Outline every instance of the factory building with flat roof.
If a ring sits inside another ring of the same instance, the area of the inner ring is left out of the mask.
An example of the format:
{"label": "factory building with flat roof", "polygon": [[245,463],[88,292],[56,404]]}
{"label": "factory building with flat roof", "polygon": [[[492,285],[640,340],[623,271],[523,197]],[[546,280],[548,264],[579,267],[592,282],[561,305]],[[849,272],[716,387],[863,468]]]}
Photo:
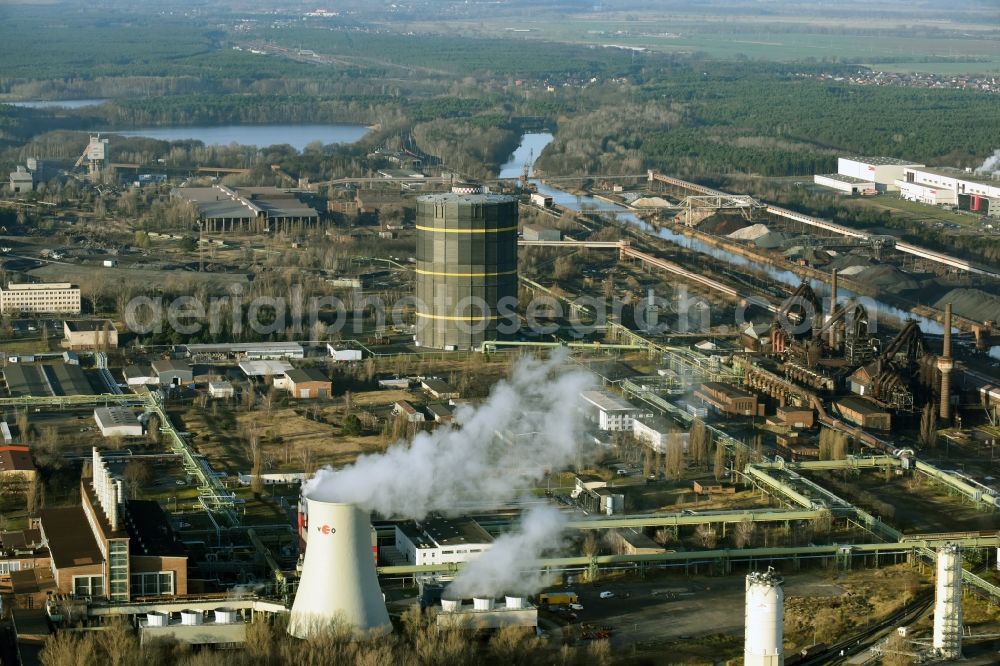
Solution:
{"label": "factory building with flat roof", "polygon": [[838,167],[837,174],[871,182],[878,192],[894,191],[898,189],[895,181],[903,177],[905,168],[923,167],[923,164],[889,157],[867,157],[847,156],[838,158]]}
{"label": "factory building with flat roof", "polygon": [[33,397],[94,395],[96,392],[84,372],[78,365],[59,362],[41,364],[9,363],[3,368],[4,379],[11,397]]}
{"label": "factory building with flat roof", "polygon": [[130,409],[123,407],[112,406],[110,407],[99,407],[95,409],[94,414],[95,421],[103,437],[141,437],[143,433],[143,427],[135,413]]}
{"label": "factory building with flat roof", "polygon": [[79,288],[69,283],[9,283],[5,289],[0,288],[0,314],[34,313],[39,314],[70,314],[79,315],[81,311],[81,293]]}
{"label": "factory building with flat roof", "polygon": [[417,199],[416,300],[416,343],[422,347],[450,350],[478,348],[484,341],[500,338],[499,324],[511,316],[517,305],[517,258],[518,200],[513,197],[464,191],[476,188],[463,188],[463,193],[425,195]]}
{"label": "factory building with flat roof", "polygon": [[112,321],[104,318],[96,320],[64,320],[64,338],[70,349],[77,350],[90,350],[113,349],[118,348],[118,332]]}
{"label": "factory building with flat roof", "polygon": [[171,196],[189,203],[197,210],[198,216],[208,232],[235,232],[258,233],[293,229],[319,224],[319,212],[304,203],[292,192],[272,187],[236,188],[232,189],[218,184],[212,187],[188,187],[176,188],[171,191]]}
{"label": "factory building with flat roof", "polygon": [[419,522],[411,520],[397,523],[395,527],[395,548],[408,563],[418,565],[428,564],[459,563],[469,561],[491,547],[493,539],[475,520],[466,517],[450,519],[438,517],[430,517]]}
{"label": "factory building with flat roof", "polygon": [[874,181],[848,175],[838,174],[834,174],[818,174],[814,175],[814,183],[818,185],[839,191],[849,195],[873,195],[878,193]]}
{"label": "factory building with flat roof", "polygon": [[984,174],[947,167],[908,167],[896,182],[902,198],[929,204],[955,206],[960,209],[985,215],[1000,216],[1000,179],[994,179]]}
{"label": "factory building with flat roof", "polygon": [[591,420],[596,422],[598,429],[606,431],[622,431],[631,432],[634,427],[633,422],[636,417],[652,417],[652,413],[638,407],[620,397],[606,391],[593,390],[581,392],[581,397],[584,407],[584,411]]}

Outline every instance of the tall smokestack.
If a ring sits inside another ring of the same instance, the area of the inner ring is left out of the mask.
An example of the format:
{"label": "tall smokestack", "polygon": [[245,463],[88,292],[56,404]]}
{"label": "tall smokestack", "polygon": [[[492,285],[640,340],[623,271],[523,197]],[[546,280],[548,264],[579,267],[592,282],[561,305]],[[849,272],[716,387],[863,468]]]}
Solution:
{"label": "tall smokestack", "polygon": [[782,666],[784,662],[783,645],[783,579],[770,568],[766,573],[756,572],[750,573],[746,578],[745,643],[744,666]]}
{"label": "tall smokestack", "polygon": [[937,366],[941,374],[939,415],[941,419],[946,421],[950,420],[950,375],[954,365],[951,350],[952,310],[952,303],[947,303],[945,309],[943,355],[937,359]]}
{"label": "tall smokestack", "polygon": [[391,627],[372,557],[371,542],[371,525],[368,512],[352,504],[319,501],[306,497],[308,538],[302,573],[290,615],[288,633],[303,639],[319,634],[331,627],[346,625],[361,633]]}
{"label": "tall smokestack", "polygon": [[[832,271],[830,310],[829,315],[832,320],[837,308],[838,288],[838,271],[835,267]],[[837,340],[836,325],[831,325],[829,332],[829,345],[831,349],[835,349],[837,345]]]}

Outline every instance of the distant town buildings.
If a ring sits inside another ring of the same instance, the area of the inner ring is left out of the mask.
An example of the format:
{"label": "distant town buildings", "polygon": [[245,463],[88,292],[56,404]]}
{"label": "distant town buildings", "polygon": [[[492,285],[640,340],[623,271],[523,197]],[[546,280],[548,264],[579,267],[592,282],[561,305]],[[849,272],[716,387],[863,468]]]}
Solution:
{"label": "distant town buildings", "polygon": [[5,289],[0,289],[0,314],[17,314],[22,313],[45,314],[68,314],[79,315],[81,311],[81,293],[79,288],[69,283],[9,283]]}

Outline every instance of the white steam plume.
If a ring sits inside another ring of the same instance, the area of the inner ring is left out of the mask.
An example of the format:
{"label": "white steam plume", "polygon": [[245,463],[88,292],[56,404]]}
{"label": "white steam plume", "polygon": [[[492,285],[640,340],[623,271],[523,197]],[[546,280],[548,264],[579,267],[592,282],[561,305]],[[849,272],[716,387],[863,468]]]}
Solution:
{"label": "white steam plume", "polygon": [[420,519],[432,512],[460,514],[462,502],[476,501],[500,503],[517,495],[527,482],[542,479],[547,470],[558,469],[576,461],[580,452],[579,418],[576,413],[580,393],[592,383],[592,375],[581,370],[564,371],[565,352],[559,349],[546,361],[527,356],[516,363],[510,379],[497,382],[486,401],[478,407],[460,406],[455,415],[456,425],[419,433],[410,444],[398,442],[384,453],[362,456],[353,464],[338,470],[323,468],[302,488],[305,496],[322,501],[351,503],[386,516]]}
{"label": "white steam plume", "polygon": [[1000,174],[1000,149],[997,149],[991,156],[987,157],[983,164],[975,169],[976,173],[996,174]]}
{"label": "white steam plume", "polygon": [[561,535],[567,518],[553,506],[539,505],[530,509],[522,515],[520,523],[515,530],[497,538],[490,548],[477,558],[464,565],[453,582],[445,590],[445,597],[458,599],[478,596],[493,597],[503,594],[527,596],[547,586],[546,574],[538,569],[535,562],[545,554],[558,550],[563,543]]}

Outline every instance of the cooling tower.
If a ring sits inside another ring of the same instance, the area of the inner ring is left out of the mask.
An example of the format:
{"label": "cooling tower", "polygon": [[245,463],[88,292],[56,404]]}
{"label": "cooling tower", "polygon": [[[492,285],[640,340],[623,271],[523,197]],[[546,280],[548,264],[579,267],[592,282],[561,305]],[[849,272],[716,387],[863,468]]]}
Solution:
{"label": "cooling tower", "polygon": [[784,665],[783,646],[783,599],[782,578],[769,569],[767,573],[753,572],[746,577],[745,642],[744,666],[780,666]]}
{"label": "cooling tower", "polygon": [[937,568],[933,636],[933,647],[936,655],[948,660],[961,659],[963,622],[962,595],[962,556],[960,548],[954,545],[947,545],[937,550]]}
{"label": "cooling tower", "polygon": [[468,188],[457,192],[421,196],[417,200],[416,297],[416,343],[423,347],[452,350],[476,348],[485,341],[498,339],[498,322],[510,319],[516,307],[518,290],[517,251],[518,203],[514,197],[483,193]]}
{"label": "cooling tower", "polygon": [[302,573],[290,615],[288,633],[300,638],[307,638],[335,624],[345,624],[360,632],[391,627],[390,622],[378,581],[371,550],[371,525],[368,513],[352,504],[325,502],[306,498],[308,538]]}

